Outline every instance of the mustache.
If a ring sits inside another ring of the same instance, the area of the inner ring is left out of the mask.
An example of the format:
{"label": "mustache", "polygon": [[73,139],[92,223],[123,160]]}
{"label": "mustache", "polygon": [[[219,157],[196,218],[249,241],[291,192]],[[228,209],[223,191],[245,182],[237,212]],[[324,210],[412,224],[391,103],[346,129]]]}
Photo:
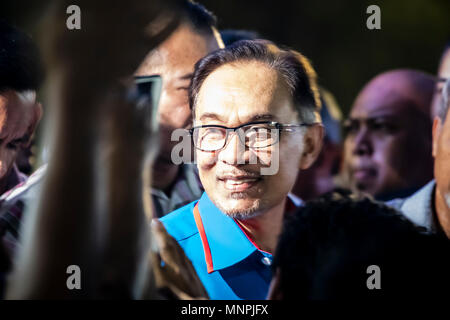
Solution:
{"label": "mustache", "polygon": [[229,171],[224,171],[217,173],[217,177],[220,179],[230,178],[232,177],[251,178],[260,178],[261,176],[260,172],[257,171],[257,172],[246,170],[233,170]]}

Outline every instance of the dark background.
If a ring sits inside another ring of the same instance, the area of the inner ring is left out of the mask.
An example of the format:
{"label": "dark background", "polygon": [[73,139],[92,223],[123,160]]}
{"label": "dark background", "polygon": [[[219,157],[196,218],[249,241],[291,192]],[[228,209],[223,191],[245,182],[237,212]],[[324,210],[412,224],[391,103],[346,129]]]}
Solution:
{"label": "dark background", "polygon": [[[450,0],[387,0],[379,1],[349,0],[331,1],[305,0],[197,0],[217,15],[219,29],[247,29],[257,31],[263,37],[300,51],[311,60],[318,73],[320,84],[331,91],[346,114],[358,92],[366,82],[379,73],[393,68],[411,68],[423,70],[435,74],[437,70],[439,59],[446,42],[450,41]],[[10,17],[15,24],[33,34],[35,22],[42,18],[46,1],[0,0],[1,15]],[[381,10],[381,30],[367,30],[366,21],[369,16],[365,11],[370,4],[377,4]],[[109,4],[114,6],[114,0]]]}
{"label": "dark background", "polygon": [[[413,0],[357,1],[343,0],[339,1],[287,0],[270,1],[266,0],[197,0],[217,15],[219,29],[247,29],[259,32],[262,37],[290,47],[301,52],[311,60],[319,76],[319,83],[333,93],[346,115],[355,97],[364,84],[377,74],[390,69],[403,68],[413,68],[436,74],[439,60],[446,42],[450,41],[450,0]],[[366,26],[366,20],[370,15],[365,12],[370,4],[377,4],[381,10],[381,30],[369,30]]]}

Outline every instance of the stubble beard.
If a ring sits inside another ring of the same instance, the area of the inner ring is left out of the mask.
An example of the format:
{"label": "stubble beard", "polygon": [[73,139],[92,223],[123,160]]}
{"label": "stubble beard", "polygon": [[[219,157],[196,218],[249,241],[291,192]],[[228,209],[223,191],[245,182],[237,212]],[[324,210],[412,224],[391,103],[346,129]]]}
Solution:
{"label": "stubble beard", "polygon": [[[244,220],[252,218],[259,216],[262,212],[261,204],[262,204],[261,199],[256,199],[250,207],[243,209],[231,208],[225,207],[221,205],[219,200],[216,205],[219,209],[222,212],[231,218],[240,220]],[[249,196],[245,193],[232,193],[228,198],[235,200],[244,199]]]}

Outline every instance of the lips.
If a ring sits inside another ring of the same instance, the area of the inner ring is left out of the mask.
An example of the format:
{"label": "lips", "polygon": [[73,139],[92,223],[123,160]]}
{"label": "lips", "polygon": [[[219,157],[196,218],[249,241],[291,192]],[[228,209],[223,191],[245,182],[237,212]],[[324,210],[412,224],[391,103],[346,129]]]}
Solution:
{"label": "lips", "polygon": [[245,191],[251,188],[261,181],[261,177],[257,176],[249,175],[226,175],[218,178],[218,179],[223,185],[225,189],[236,192],[240,192]]}
{"label": "lips", "polygon": [[360,168],[355,168],[353,171],[353,176],[355,180],[362,182],[374,179],[376,177],[376,173],[377,173],[376,169],[372,167],[358,167]]}

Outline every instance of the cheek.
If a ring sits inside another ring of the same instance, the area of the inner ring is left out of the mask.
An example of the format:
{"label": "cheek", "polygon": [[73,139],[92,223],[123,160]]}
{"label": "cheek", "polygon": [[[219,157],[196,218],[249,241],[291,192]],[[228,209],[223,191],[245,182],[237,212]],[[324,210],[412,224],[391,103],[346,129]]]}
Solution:
{"label": "cheek", "polygon": [[14,150],[12,150],[4,148],[1,153],[0,158],[0,166],[1,164],[0,171],[0,175],[2,176],[8,172],[16,158],[17,152]]}
{"label": "cheek", "polygon": [[350,138],[346,138],[344,142],[344,144],[342,152],[343,160],[343,164],[344,168],[346,168],[350,166],[350,160],[352,156],[353,152],[353,140]]}
{"label": "cheek", "polygon": [[183,128],[188,124],[191,119],[191,112],[189,106],[187,97],[187,93],[178,92],[180,93],[166,94],[161,97],[158,109],[159,119],[161,124],[170,126],[174,128]]}
{"label": "cheek", "polygon": [[401,177],[407,175],[411,167],[407,164],[414,164],[410,157],[414,157],[413,145],[412,140],[402,135],[395,137],[391,137],[375,142],[374,159],[377,164],[380,177],[387,176],[387,178]]}
{"label": "cheek", "polygon": [[197,161],[197,165],[200,172],[207,173],[214,169],[217,161],[217,153],[212,152],[212,153],[207,152],[203,152],[198,150],[196,152]]}

